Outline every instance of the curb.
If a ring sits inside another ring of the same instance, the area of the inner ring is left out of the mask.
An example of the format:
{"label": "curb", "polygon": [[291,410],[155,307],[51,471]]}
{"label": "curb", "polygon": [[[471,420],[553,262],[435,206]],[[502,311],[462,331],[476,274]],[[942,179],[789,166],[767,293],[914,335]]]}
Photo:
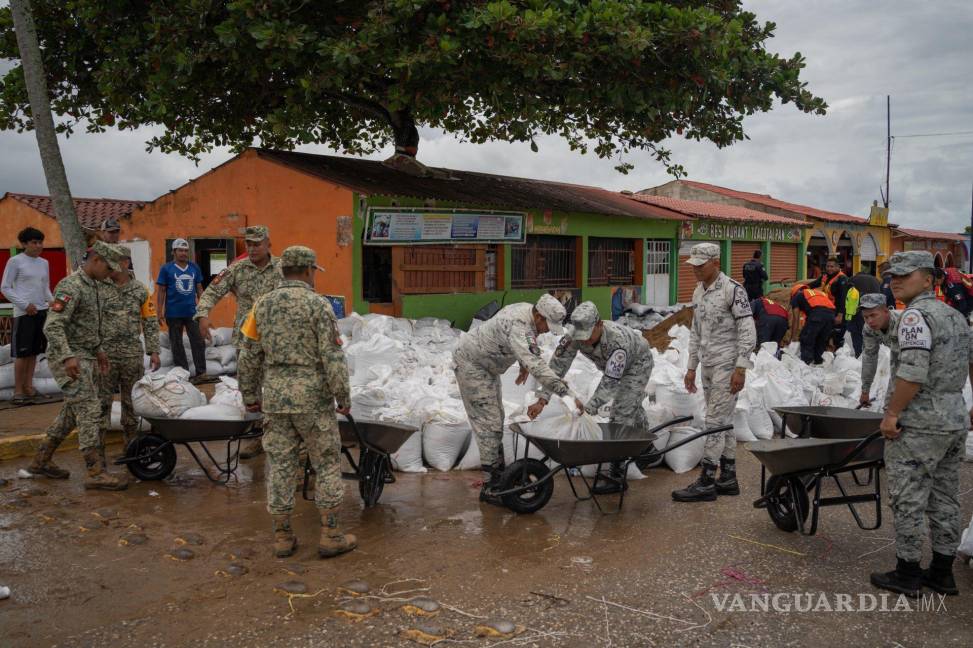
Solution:
{"label": "curb", "polygon": [[[0,461],[5,461],[23,457],[30,457],[34,455],[46,436],[45,434],[32,434],[28,435],[16,435],[0,439]],[[58,448],[57,452],[78,449],[77,433],[74,429],[64,440]],[[122,431],[109,431],[105,437],[105,446],[122,442]]]}

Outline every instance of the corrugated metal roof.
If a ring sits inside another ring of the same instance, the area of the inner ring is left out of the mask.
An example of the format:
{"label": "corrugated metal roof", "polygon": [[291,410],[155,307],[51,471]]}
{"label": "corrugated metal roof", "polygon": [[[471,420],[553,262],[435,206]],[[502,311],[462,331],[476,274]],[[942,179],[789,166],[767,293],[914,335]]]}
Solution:
{"label": "corrugated metal roof", "polygon": [[970,240],[970,236],[965,234],[940,232],[923,230],[909,229],[900,227],[896,230],[914,238],[938,240],[944,240],[960,242],[966,242]]}
{"label": "corrugated metal roof", "polygon": [[[79,222],[82,227],[88,229],[97,229],[107,218],[114,218],[118,220],[127,216],[136,208],[146,204],[144,201],[138,201],[119,199],[97,198],[82,198],[74,197],[73,201]],[[15,199],[52,218],[56,218],[51,198],[47,196],[13,193],[8,192],[2,197]]]}
{"label": "corrugated metal roof", "polygon": [[803,220],[771,214],[739,206],[679,199],[665,196],[658,196],[643,194],[632,194],[632,198],[639,201],[664,207],[688,216],[711,219],[744,222],[756,222],[808,227],[810,224]]}
{"label": "corrugated metal roof", "polygon": [[679,180],[691,186],[727,196],[756,203],[783,210],[790,211],[817,219],[832,222],[843,222],[861,224],[867,224],[868,219],[851,215],[823,210],[804,205],[783,201],[766,194],[760,194],[736,190],[706,183],[688,180]]}
{"label": "corrugated metal roof", "polygon": [[633,200],[622,194],[595,187],[450,169],[436,169],[448,174],[449,178],[419,177],[385,166],[382,162],[362,159],[260,149],[254,149],[260,157],[364,194],[396,196],[516,210],[551,210],[588,213],[644,219],[687,220],[684,215],[661,207]]}

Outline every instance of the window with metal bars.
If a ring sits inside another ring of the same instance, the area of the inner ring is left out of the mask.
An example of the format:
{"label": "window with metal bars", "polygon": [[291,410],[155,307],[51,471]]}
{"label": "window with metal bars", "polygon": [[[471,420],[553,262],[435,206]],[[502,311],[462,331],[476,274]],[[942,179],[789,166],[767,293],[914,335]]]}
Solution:
{"label": "window with metal bars", "polygon": [[578,238],[574,237],[539,235],[527,235],[525,244],[512,246],[511,271],[511,288],[517,289],[530,288],[575,288],[577,276],[577,259],[576,254]]}
{"label": "window with metal bars", "polygon": [[627,285],[635,284],[635,244],[632,239],[590,237],[588,243],[588,285],[592,287],[596,286]]}

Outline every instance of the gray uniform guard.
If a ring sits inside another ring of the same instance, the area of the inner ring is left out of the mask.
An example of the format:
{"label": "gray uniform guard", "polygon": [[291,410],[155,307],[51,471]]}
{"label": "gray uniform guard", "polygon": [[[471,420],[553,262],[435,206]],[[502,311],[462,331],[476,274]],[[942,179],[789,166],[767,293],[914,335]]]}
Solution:
{"label": "gray uniform guard", "polygon": [[566,313],[559,301],[549,294],[544,294],[535,306],[528,303],[511,304],[502,309],[491,319],[474,331],[464,334],[454,354],[455,373],[460,391],[479,451],[483,468],[489,476],[481,492],[481,500],[493,503],[498,501],[489,493],[498,483],[503,468],[502,445],[504,418],[500,377],[516,362],[530,373],[546,389],[560,396],[569,393],[568,385],[550,369],[541,357],[537,341],[538,331],[535,322],[535,313],[552,333],[559,333]]}
{"label": "gray uniform guard", "polygon": [[[718,273],[708,287],[703,280],[698,284],[693,296],[694,315],[689,344],[688,371],[693,372],[702,364],[702,384],[706,402],[706,428],[732,425],[737,396],[731,390],[731,382],[737,369],[753,368],[750,356],[756,346],[756,331],[751,307],[745,290],[740,284],[719,271],[720,248],[715,244],[705,243],[693,246],[688,263],[698,267],[707,266],[708,271]],[[700,478],[687,488],[671,493],[675,501],[714,501],[718,494],[735,495],[740,494],[735,471],[735,434],[731,431],[707,435]],[[715,478],[717,462],[721,468],[719,480]]]}

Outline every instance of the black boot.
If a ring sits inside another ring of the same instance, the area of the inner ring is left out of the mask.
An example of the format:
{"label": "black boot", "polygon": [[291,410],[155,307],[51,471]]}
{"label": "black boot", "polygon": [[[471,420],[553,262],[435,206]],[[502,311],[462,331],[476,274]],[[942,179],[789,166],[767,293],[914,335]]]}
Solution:
{"label": "black boot", "polygon": [[715,483],[717,494],[734,496],[739,495],[740,491],[736,476],[735,459],[729,459],[725,457],[721,457],[720,464],[720,473],[718,478]]}
{"label": "black boot", "polygon": [[913,598],[918,598],[922,585],[922,572],[918,562],[910,562],[898,557],[896,569],[890,572],[878,573],[872,573],[870,579],[873,586],[887,590]]}
{"label": "black boot", "polygon": [[716,468],[714,464],[703,462],[701,473],[697,480],[685,489],[677,490],[672,492],[672,496],[673,500],[680,502],[713,501],[717,500],[717,494],[715,478]]}
{"label": "black boot", "polygon": [[954,556],[946,555],[933,552],[932,560],[929,568],[922,571],[922,584],[939,593],[949,595],[958,595],[959,592],[954,579],[952,568]]}
{"label": "black boot", "polygon": [[481,465],[482,470],[487,474],[480,491],[479,500],[483,502],[497,506],[503,506],[501,498],[494,494],[500,488],[500,480],[504,467],[503,460],[501,459],[493,464],[487,465]]}
{"label": "black boot", "polygon": [[625,480],[625,474],[619,462],[612,462],[608,475],[597,475],[595,479],[596,483],[592,485],[591,492],[595,495],[613,494],[626,491],[628,488],[627,480]]}

